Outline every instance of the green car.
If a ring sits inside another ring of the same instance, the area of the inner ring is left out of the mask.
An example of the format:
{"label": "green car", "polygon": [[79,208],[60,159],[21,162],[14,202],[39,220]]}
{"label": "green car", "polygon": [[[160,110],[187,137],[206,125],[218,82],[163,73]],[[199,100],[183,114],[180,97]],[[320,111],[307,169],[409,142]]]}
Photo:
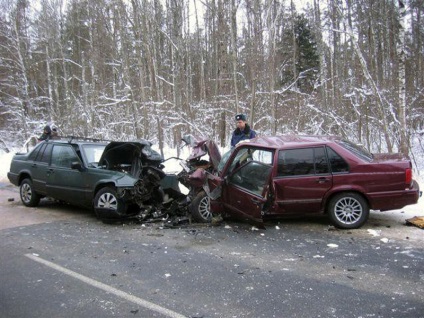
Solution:
{"label": "green car", "polygon": [[176,177],[172,175],[166,175],[163,171],[163,159],[160,154],[153,150],[150,142],[143,140],[131,142],[102,142],[71,137],[67,139],[43,141],[27,154],[17,153],[12,160],[8,177],[11,183],[20,187],[20,196],[24,205],[30,207],[36,207],[43,197],[48,197],[68,203],[88,208],[93,208],[97,216],[104,221],[120,219],[147,211],[161,214],[163,201],[170,201],[169,198],[181,195]]}

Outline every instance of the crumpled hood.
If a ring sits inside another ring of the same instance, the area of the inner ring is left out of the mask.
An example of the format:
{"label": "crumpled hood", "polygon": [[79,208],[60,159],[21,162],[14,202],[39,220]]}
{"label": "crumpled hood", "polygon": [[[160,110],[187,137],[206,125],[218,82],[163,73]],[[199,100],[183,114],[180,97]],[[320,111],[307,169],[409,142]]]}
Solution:
{"label": "crumpled hood", "polygon": [[141,141],[127,142],[110,142],[104,150],[99,162],[101,165],[106,164],[110,166],[114,166],[118,164],[132,164],[135,158],[140,158],[144,161],[155,162],[159,163],[163,161],[162,156],[157,152],[151,149],[151,143],[145,140],[139,140]]}
{"label": "crumpled hood", "polygon": [[207,154],[208,154],[210,158],[210,162],[215,170],[218,168],[218,165],[221,160],[221,154],[218,147],[215,142],[209,139],[204,139],[190,135],[188,135],[181,139],[193,148],[187,160],[192,160],[197,159]]}

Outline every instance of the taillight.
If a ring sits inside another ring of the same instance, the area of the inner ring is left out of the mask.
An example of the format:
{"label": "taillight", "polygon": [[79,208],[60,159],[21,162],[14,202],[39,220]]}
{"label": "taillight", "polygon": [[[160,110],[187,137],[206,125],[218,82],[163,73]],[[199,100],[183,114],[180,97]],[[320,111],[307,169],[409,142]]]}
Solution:
{"label": "taillight", "polygon": [[412,170],[413,169],[409,168],[405,170],[405,181],[406,185],[410,186],[412,183]]}

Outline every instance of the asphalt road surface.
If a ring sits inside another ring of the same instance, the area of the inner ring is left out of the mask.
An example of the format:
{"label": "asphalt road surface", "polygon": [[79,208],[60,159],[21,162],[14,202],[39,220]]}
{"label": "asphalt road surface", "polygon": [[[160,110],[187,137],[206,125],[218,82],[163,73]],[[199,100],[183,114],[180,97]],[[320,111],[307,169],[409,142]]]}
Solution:
{"label": "asphalt road surface", "polygon": [[0,190],[0,317],[339,317],[424,317],[424,268],[423,229],[405,226],[401,214],[372,213],[370,220],[362,229],[348,231],[334,230],[325,218],[290,220],[267,224],[266,230],[258,230],[249,224],[227,221],[218,226],[192,225],[176,229],[164,229],[160,223],[144,225],[132,224],[106,225],[97,220],[92,212],[46,200],[38,208],[25,208],[20,201],[17,189],[2,184]]}

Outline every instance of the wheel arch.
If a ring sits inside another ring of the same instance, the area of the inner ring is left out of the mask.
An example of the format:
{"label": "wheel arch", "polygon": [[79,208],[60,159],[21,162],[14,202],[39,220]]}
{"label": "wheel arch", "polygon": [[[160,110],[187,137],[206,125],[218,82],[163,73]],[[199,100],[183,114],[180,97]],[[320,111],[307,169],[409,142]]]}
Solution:
{"label": "wheel arch", "polygon": [[328,213],[328,207],[332,199],[337,195],[339,195],[345,193],[354,193],[359,195],[365,200],[367,204],[369,209],[371,209],[370,203],[368,197],[362,192],[356,189],[342,189],[344,190],[335,191],[326,197],[325,202],[323,206],[323,214],[327,215]]}
{"label": "wheel arch", "polygon": [[108,181],[109,182],[105,182],[97,184],[93,192],[93,198],[94,198],[98,191],[102,189],[103,188],[107,187],[111,187],[116,189],[116,184],[114,182]]}
{"label": "wheel arch", "polygon": [[22,185],[21,184],[24,179],[30,179],[32,182],[32,178],[30,174],[28,173],[30,172],[28,172],[24,171],[26,172],[21,172],[18,179],[18,185]]}

